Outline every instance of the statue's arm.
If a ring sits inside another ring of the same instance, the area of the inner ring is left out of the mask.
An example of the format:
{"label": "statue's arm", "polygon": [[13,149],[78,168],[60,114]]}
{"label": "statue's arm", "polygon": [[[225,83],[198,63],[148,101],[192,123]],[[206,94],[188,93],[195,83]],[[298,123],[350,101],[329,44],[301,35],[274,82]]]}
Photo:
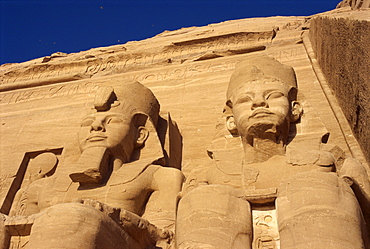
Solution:
{"label": "statue's arm", "polygon": [[350,184],[358,200],[364,215],[367,222],[370,222],[370,185],[369,176],[366,169],[360,162],[355,159],[351,157],[347,157],[344,161],[342,167],[338,171],[338,175],[348,183]]}
{"label": "statue's arm", "polygon": [[[25,189],[20,189],[17,193],[12,206],[10,213],[11,216],[20,215],[28,215],[35,214],[39,212],[40,212],[38,205],[38,196],[41,186],[40,187],[40,182],[35,182]],[[43,180],[38,180],[41,181]]]}
{"label": "statue's arm", "polygon": [[146,246],[150,245],[154,245],[161,241],[168,243],[173,240],[173,232],[169,230],[160,228],[150,223],[147,219],[143,218],[136,214],[126,210],[119,208],[112,207],[108,205],[98,201],[91,199],[76,199],[75,202],[90,206],[98,210],[103,213],[109,217],[119,225],[126,232],[134,239],[144,246],[143,247],[147,248]]}
{"label": "statue's arm", "polygon": [[6,226],[6,222],[7,216],[0,213],[0,249],[5,249],[9,248],[10,240],[10,234],[7,227]]}
{"label": "statue's arm", "polygon": [[178,195],[180,193],[184,180],[184,176],[180,170],[174,168],[160,167],[153,175],[153,192],[147,204],[145,213],[144,213],[143,217],[158,227],[162,228],[171,229],[174,227]]}
{"label": "statue's arm", "polygon": [[25,189],[19,189],[16,194],[13,201],[9,214],[11,216],[15,216],[19,214],[20,212],[21,201],[24,195]]}
{"label": "statue's arm", "polygon": [[35,214],[39,212],[38,203],[38,192],[40,187],[39,184],[31,184],[30,186],[24,189],[20,189],[17,193],[14,199],[10,212],[9,216],[4,215],[0,213],[0,249],[4,248],[9,248],[10,236],[24,236],[29,235],[33,222],[35,216],[30,214]]}
{"label": "statue's arm", "polygon": [[203,185],[207,185],[211,184],[208,179],[209,173],[210,171],[214,170],[214,166],[215,165],[212,164],[208,165],[204,166],[206,167],[195,167],[186,178],[181,194],[182,196],[194,189],[198,187]]}

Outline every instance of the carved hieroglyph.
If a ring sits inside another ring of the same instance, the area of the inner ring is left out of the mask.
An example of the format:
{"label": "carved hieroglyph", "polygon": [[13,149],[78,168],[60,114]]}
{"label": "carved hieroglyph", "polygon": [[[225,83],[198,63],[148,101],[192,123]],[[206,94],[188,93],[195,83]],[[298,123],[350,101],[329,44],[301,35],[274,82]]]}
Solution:
{"label": "carved hieroglyph", "polygon": [[[252,55],[237,65],[228,85],[226,106],[224,111],[225,125],[229,133],[215,140],[209,152],[214,162],[202,171],[197,171],[188,178],[187,192],[179,202],[177,222],[177,248],[336,248],[368,248],[370,243],[363,212],[368,218],[370,201],[370,184],[366,170],[359,162],[350,157],[346,157],[338,147],[325,148],[325,139],[319,138],[310,141],[308,136],[301,144],[294,142],[305,138],[296,137],[297,131],[295,123],[299,122],[304,110],[297,98],[297,81],[293,68],[282,64],[274,59],[265,55]],[[316,149],[311,150],[312,146],[303,146],[307,143],[316,143]]]}
{"label": "carved hieroglyph", "polygon": [[9,217],[5,217],[5,224],[2,228],[3,234],[1,248],[21,248],[25,245],[29,248],[149,248],[159,245],[165,248],[172,243],[177,196],[182,187],[183,175],[178,169],[163,167],[166,163],[163,148],[156,131],[159,117],[159,103],[150,90],[137,82],[133,82],[114,87],[104,86],[97,89],[93,105],[81,123],[78,139],[81,152],[78,161],[70,165],[60,165],[58,170],[53,174],[49,173],[54,169],[57,161],[53,153],[42,153],[32,161],[37,167],[28,166],[37,173],[30,173],[30,184],[18,191]]}

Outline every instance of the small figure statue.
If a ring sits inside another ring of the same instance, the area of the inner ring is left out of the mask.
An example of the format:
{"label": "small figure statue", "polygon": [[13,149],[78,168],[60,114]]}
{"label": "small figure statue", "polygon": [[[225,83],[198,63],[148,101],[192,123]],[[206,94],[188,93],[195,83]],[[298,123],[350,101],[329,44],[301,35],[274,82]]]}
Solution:
{"label": "small figure statue", "polygon": [[[8,230],[2,230],[4,241],[2,249],[9,247],[9,237],[5,235],[15,233],[29,235],[28,248],[79,248],[83,249],[98,248],[106,249],[123,248],[165,248],[170,246],[173,235],[177,197],[183,182],[183,174],[177,168],[163,167],[164,151],[156,132],[156,125],[159,118],[159,103],[151,91],[136,81],[114,88],[105,86],[98,88],[91,113],[83,119],[78,136],[81,153],[79,160],[74,165],[65,165],[63,171],[59,168],[54,175],[34,181],[22,194],[21,202],[17,206],[17,216],[6,218],[4,222]],[[22,227],[22,219],[27,221]]]}
{"label": "small figure statue", "polygon": [[[219,138],[225,145],[210,153],[213,160],[212,165],[202,170],[195,170],[187,179],[185,192],[179,203],[176,227],[177,245],[179,249],[201,248],[234,249],[244,248],[319,249],[369,248],[369,240],[365,224],[364,215],[369,218],[370,188],[369,179],[365,168],[355,159],[345,156],[337,146],[326,151],[320,144],[315,151],[308,147],[295,148],[294,153],[287,153],[287,146],[293,143],[296,132],[295,123],[300,121],[304,109],[297,99],[297,85],[295,73],[292,67],[287,66],[265,55],[250,55],[248,59],[238,64],[229,82],[224,118],[229,135]],[[325,139],[317,138],[320,142]]]}

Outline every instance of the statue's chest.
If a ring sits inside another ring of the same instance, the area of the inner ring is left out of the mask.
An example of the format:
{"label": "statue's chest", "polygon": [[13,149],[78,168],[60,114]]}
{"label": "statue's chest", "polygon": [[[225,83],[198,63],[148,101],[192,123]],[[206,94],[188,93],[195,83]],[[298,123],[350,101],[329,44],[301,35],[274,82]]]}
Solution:
{"label": "statue's chest", "polygon": [[325,167],[318,165],[314,163],[308,163],[299,165],[295,165],[288,162],[288,158],[284,156],[274,156],[269,160],[260,163],[244,164],[241,169],[242,183],[244,189],[277,189],[282,182],[300,173],[311,171],[316,171],[331,172],[333,167]]}
{"label": "statue's chest", "polygon": [[145,184],[140,177],[134,181],[123,183],[116,182],[115,184],[109,184],[92,188],[81,188],[78,183],[71,183],[67,190],[60,189],[56,186],[49,188],[45,188],[39,195],[39,206],[41,210],[59,203],[66,203],[73,202],[79,199],[84,200],[89,199],[98,201],[113,207],[119,207],[136,213],[139,212],[138,206],[139,207],[143,206],[151,192],[146,183]]}
{"label": "statue's chest", "polygon": [[265,162],[245,164],[239,163],[227,164],[217,163],[219,164],[207,173],[211,179],[211,183],[227,185],[237,188],[249,190],[256,189],[256,190],[271,189],[277,189],[280,183],[284,180],[291,177],[296,174],[308,171],[315,170],[319,168],[317,165],[311,164],[297,166],[293,166],[292,164],[287,162],[287,158],[284,156],[276,156]]}

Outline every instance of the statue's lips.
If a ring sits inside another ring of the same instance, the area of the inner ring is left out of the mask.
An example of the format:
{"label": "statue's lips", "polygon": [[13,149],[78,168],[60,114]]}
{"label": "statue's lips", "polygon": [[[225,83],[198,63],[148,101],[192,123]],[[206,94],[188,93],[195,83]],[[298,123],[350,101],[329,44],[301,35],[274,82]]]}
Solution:
{"label": "statue's lips", "polygon": [[90,141],[101,141],[106,139],[108,137],[102,134],[92,134],[85,140]]}
{"label": "statue's lips", "polygon": [[256,109],[258,110],[254,111],[250,117],[259,117],[275,114],[265,109]]}

